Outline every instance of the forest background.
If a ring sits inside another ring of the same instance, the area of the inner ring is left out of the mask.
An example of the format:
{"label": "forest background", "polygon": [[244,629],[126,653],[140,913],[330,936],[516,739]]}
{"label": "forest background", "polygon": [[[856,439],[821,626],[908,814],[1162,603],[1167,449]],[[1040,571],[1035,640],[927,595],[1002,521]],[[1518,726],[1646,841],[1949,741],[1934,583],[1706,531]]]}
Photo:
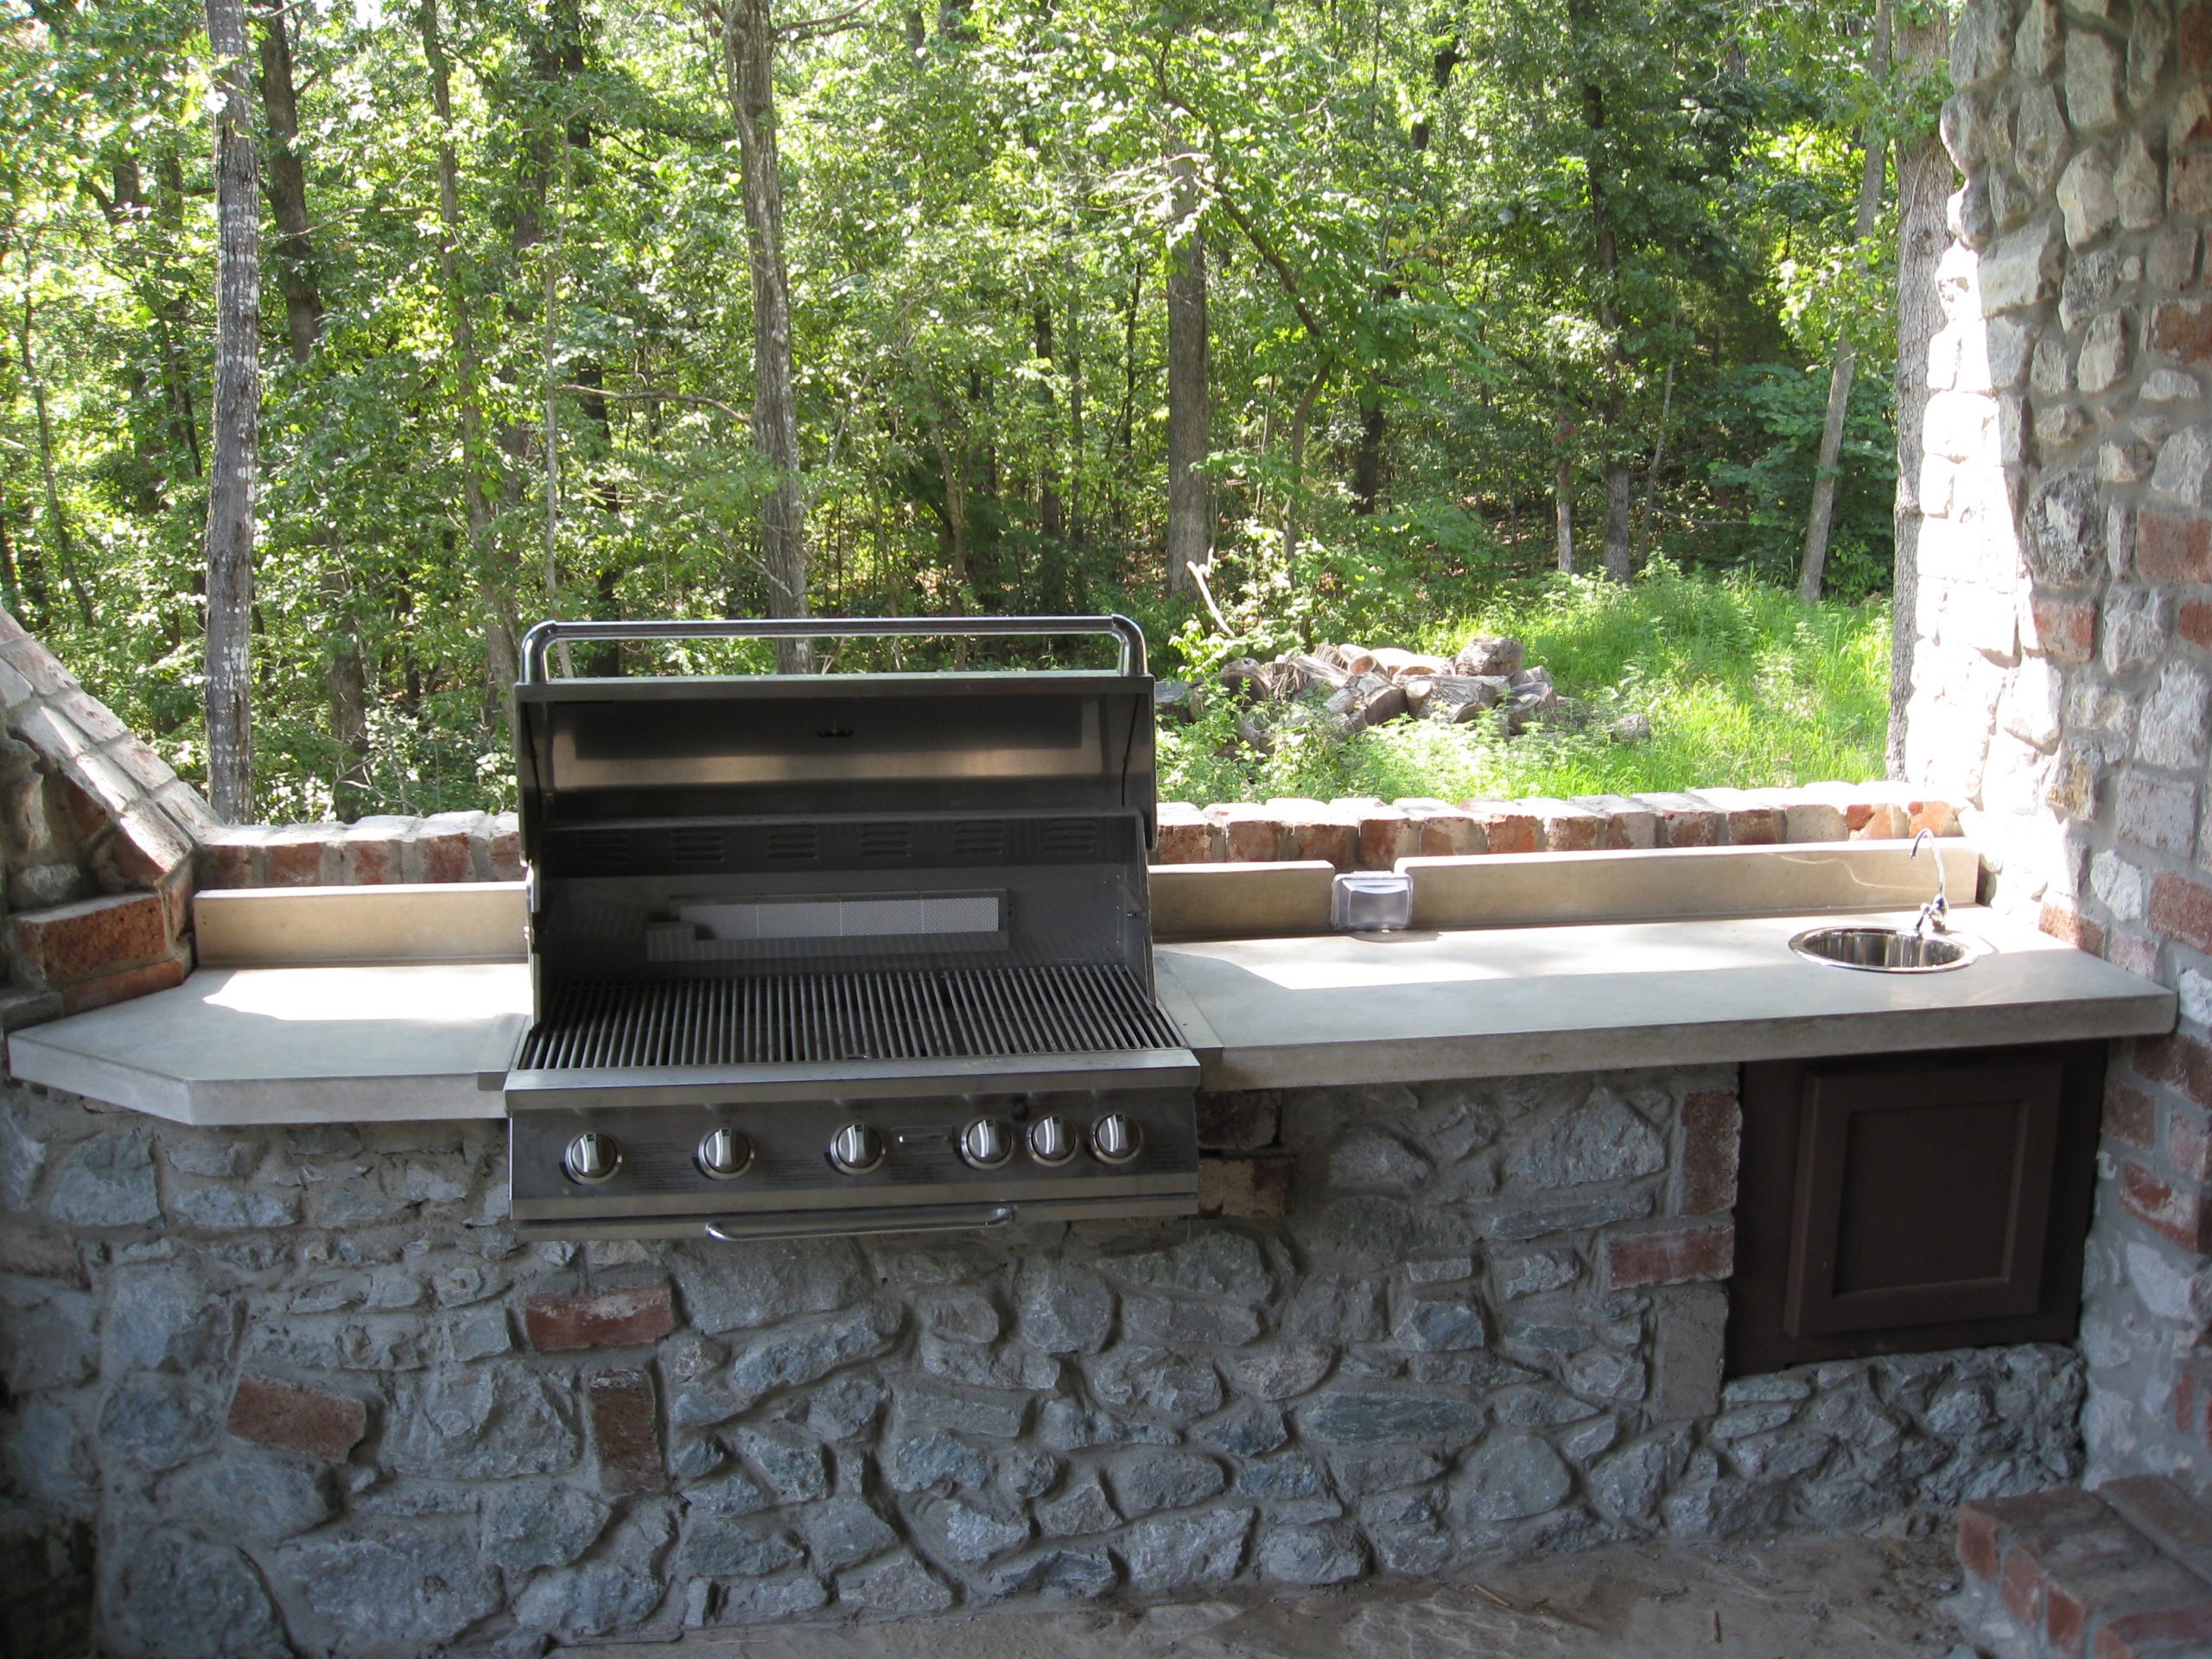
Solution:
{"label": "forest background", "polygon": [[[496,805],[512,795],[504,703],[517,629],[538,616],[754,615],[805,603],[822,614],[1128,610],[1147,622],[1162,671],[1201,677],[1226,656],[1345,639],[1449,649],[1475,626],[1516,627],[1577,695],[1667,712],[1636,759],[1569,738],[1507,753],[1491,730],[1371,732],[1350,751],[1246,752],[1221,714],[1170,737],[1163,787],[1188,799],[1352,788],[1389,793],[1735,781],[1684,772],[1752,765],[1770,782],[1881,770],[1893,582],[1907,579],[1917,398],[1895,367],[1933,325],[1932,267],[1951,170],[1935,139],[1946,19],[1872,0],[943,0],[929,13],[895,0],[3,0],[0,25],[0,598],[189,775],[207,775],[210,621],[234,620],[252,765],[230,810],[270,819]],[[250,416],[258,489],[244,531],[216,490]],[[218,243],[228,229],[232,353],[219,390]],[[226,226],[218,198],[251,164],[258,201]],[[647,653],[577,652],[582,672],[645,669]],[[1799,602],[1809,523],[1826,515],[1810,605]],[[900,662],[977,661],[980,648],[907,647]],[[782,302],[760,283],[764,237],[781,264]],[[837,666],[885,661],[893,647],[843,647]]]}

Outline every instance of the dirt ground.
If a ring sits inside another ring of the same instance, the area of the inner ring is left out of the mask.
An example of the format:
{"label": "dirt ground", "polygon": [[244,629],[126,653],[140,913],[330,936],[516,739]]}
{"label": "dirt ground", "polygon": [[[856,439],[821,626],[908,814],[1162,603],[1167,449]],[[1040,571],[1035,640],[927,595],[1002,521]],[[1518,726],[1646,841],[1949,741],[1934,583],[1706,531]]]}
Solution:
{"label": "dirt ground", "polygon": [[1259,1593],[1136,1609],[1009,1611],[877,1624],[692,1633],[677,1644],[594,1649],[594,1659],[1942,1659],[1959,1639],[1937,1604],[1958,1585],[1946,1516],[1918,1512],[1893,1517],[1861,1533],[1717,1544],[1662,1543],[1617,1547],[1471,1573],[1269,1598]]}

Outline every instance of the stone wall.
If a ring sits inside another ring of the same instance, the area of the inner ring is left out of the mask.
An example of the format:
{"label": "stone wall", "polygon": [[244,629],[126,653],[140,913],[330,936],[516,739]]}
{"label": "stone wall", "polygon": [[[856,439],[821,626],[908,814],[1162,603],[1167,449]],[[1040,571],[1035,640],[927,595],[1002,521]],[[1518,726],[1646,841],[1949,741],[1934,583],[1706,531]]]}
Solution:
{"label": "stone wall", "polygon": [[1001,1600],[1320,1584],[1624,1537],[1839,1524],[1903,1504],[2033,1490],[2077,1471],[2081,1363],[2069,1350],[2038,1346],[1835,1364],[1719,1383],[1737,1123],[1731,1069],[1205,1097],[1200,1116],[1216,1165],[1243,1167],[1245,1219],[1033,1228],[997,1235],[751,1244],[526,1242],[506,1225],[503,1134],[496,1123],[196,1132],[19,1088],[0,1095],[1,1637],[10,1651],[219,1656],[541,1651],[545,1642],[774,1619],[920,1611]]}
{"label": "stone wall", "polygon": [[2199,1494],[2212,1491],[2212,831],[2203,827],[2212,707],[2212,306],[2205,292],[2202,239],[2212,214],[2212,7],[2156,0],[1970,0],[1958,25],[1943,134],[1966,178],[1938,283],[1948,323],[1931,349],[1917,630],[1907,749],[1910,778],[1961,802],[1964,827],[1999,868],[1994,900],[2180,993],[2180,1032],[2115,1058],[2082,1341],[2092,1370],[2086,1426],[2094,1472],[2176,1471]]}

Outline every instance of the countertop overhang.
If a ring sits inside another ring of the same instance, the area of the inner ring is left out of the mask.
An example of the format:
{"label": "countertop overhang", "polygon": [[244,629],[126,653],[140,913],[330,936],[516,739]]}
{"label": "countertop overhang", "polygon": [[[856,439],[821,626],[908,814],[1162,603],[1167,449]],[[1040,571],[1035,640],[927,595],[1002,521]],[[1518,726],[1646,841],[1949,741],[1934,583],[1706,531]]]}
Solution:
{"label": "countertop overhang", "polygon": [[[1162,1002],[1182,1027],[1211,1090],[1338,1085],[1909,1052],[2162,1033],[2173,1027],[2175,994],[1984,907],[1959,907],[1953,927],[1992,948],[1956,971],[1899,976],[1852,971],[1793,956],[1787,941],[1800,930],[1840,919],[1840,912],[1161,944],[1155,949]],[[16,1077],[186,1123],[213,1126],[501,1116],[498,1082],[529,1015],[529,968],[519,962],[207,967],[178,988],[14,1033],[8,1065]],[[1910,925],[1912,911],[1859,912],[1851,919]]]}

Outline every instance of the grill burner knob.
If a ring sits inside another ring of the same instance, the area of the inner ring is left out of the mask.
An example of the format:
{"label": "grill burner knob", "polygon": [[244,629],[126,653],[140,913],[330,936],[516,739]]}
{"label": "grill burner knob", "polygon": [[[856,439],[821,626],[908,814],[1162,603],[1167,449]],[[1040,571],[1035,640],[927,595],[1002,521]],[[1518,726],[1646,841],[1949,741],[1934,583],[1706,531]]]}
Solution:
{"label": "grill burner knob", "polygon": [[738,1131],[725,1128],[712,1130],[700,1141],[695,1159],[701,1172],[715,1180],[730,1180],[742,1175],[751,1166],[753,1157],[753,1147],[748,1138]]}
{"label": "grill burner knob", "polygon": [[1028,1137],[1031,1155],[1039,1164],[1052,1166],[1065,1164],[1073,1157],[1076,1148],[1075,1140],[1065,1121],[1056,1116],[1049,1116],[1037,1121],[1030,1128]]}
{"label": "grill burner knob", "polygon": [[971,1167],[988,1170],[1003,1166],[1011,1159],[1014,1147],[1012,1132],[999,1119],[983,1118],[974,1121],[962,1131],[957,1147],[961,1159]]}
{"label": "grill burner knob", "polygon": [[855,1123],[842,1128],[833,1138],[829,1149],[830,1162],[842,1173],[856,1175],[872,1172],[882,1163],[886,1151],[881,1134],[868,1125]]}
{"label": "grill burner knob", "polygon": [[563,1159],[563,1169],[571,1180],[582,1185],[597,1185],[610,1179],[617,1172],[622,1159],[621,1149],[613,1136],[589,1130],[575,1137],[567,1147]]}
{"label": "grill burner knob", "polygon": [[1135,1159],[1140,1150],[1141,1141],[1141,1130],[1136,1122],[1125,1114],[1117,1112],[1104,1116],[1094,1124],[1090,1132],[1090,1145],[1093,1154],[1100,1161],[1112,1165],[1126,1164]]}

